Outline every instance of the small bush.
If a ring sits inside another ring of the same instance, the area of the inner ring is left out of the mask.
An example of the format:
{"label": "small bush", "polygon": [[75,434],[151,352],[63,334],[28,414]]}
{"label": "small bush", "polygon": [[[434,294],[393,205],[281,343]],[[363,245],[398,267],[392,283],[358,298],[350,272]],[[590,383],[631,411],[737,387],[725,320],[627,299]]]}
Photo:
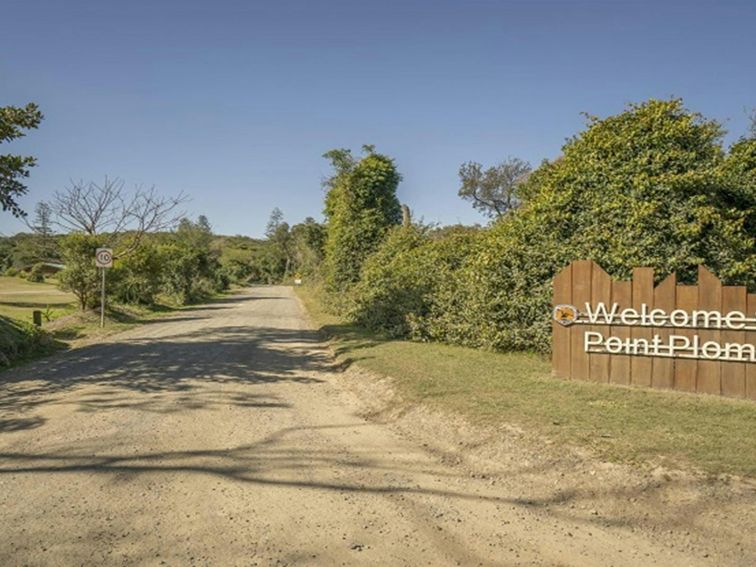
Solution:
{"label": "small bush", "polygon": [[51,342],[50,335],[45,332],[41,329],[29,323],[22,322],[2,316],[0,316],[0,367],[9,365],[14,361],[25,356],[31,355],[40,349],[49,346]]}
{"label": "small bush", "polygon": [[44,271],[44,267],[42,263],[37,263],[32,267],[27,276],[27,281],[37,283],[43,283],[45,280]]}
{"label": "small bush", "polygon": [[439,313],[443,311],[442,291],[446,282],[450,280],[469,254],[477,233],[474,229],[453,229],[437,235],[426,228],[414,226],[394,228],[375,254],[368,259],[363,269],[361,280],[353,290],[350,316],[355,322],[371,329],[380,331],[394,337],[408,337],[418,340],[433,338],[443,340],[445,334],[437,325]]}

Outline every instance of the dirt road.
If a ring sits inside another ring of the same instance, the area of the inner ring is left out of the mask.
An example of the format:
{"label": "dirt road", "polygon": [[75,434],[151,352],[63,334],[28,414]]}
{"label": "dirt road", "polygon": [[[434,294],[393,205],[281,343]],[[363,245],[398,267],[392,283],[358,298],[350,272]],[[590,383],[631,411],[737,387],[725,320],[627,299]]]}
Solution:
{"label": "dirt road", "polygon": [[385,425],[360,418],[332,367],[328,349],[311,329],[290,288],[263,286],[171,319],[146,325],[104,343],[78,349],[0,375],[0,565],[207,564],[223,565],[354,564],[395,565],[711,565],[705,557],[685,555],[624,526],[587,524],[537,509],[524,493],[469,474],[434,452]]}

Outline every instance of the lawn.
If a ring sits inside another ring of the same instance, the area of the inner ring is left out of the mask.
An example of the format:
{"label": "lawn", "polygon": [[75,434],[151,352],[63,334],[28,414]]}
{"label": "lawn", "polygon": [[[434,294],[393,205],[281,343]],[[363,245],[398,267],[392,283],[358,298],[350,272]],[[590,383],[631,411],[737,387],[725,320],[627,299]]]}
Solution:
{"label": "lawn", "polygon": [[73,312],[75,308],[75,299],[73,295],[59,290],[54,281],[49,280],[44,283],[33,283],[21,278],[0,276],[0,315],[27,322],[32,322],[32,312],[39,309],[52,320]]}
{"label": "lawn", "polygon": [[501,354],[434,343],[420,343],[381,339],[324,312],[314,291],[307,288],[296,288],[313,321],[330,337],[339,358],[345,363],[354,362],[365,368],[391,377],[405,404],[420,403],[464,415],[472,421],[484,424],[514,424],[556,443],[588,448],[600,457],[614,462],[662,464],[671,468],[691,468],[712,474],[727,473],[756,477],[756,402],[563,380],[551,377],[549,362],[541,356],[524,353]]}
{"label": "lawn", "polygon": [[[75,347],[93,340],[99,340],[144,323],[177,314],[194,306],[179,306],[166,302],[148,306],[140,305],[106,304],[105,327],[100,329],[100,318],[98,310],[79,311],[73,294],[58,290],[53,280],[42,283],[32,283],[20,278],[0,276],[0,370],[12,363],[19,364],[48,354],[56,350]],[[18,322],[32,323],[32,312],[36,309],[43,311],[43,340],[37,342],[38,333],[29,334],[27,326]],[[218,299],[234,290],[217,294]],[[208,298],[209,303],[215,298]]]}
{"label": "lawn", "polygon": [[[93,310],[83,312],[78,309],[74,295],[60,290],[53,279],[42,283],[35,283],[16,277],[0,277],[0,356],[0,369],[10,361],[17,363],[43,356],[55,350],[74,346],[76,341],[107,336],[176,310],[168,306],[158,305],[152,307],[109,305],[106,314],[106,324],[104,329],[99,328],[99,313]],[[43,314],[43,329],[48,332],[46,340],[39,344],[30,344],[30,337],[23,332],[24,326],[18,326],[17,322],[33,323],[33,310],[40,310]]]}

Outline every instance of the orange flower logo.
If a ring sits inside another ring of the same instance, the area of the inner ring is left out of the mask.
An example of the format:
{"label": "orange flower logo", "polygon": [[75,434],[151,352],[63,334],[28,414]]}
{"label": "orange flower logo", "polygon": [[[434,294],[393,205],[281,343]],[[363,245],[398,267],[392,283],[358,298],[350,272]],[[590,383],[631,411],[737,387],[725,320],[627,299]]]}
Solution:
{"label": "orange flower logo", "polygon": [[574,323],[577,319],[579,315],[578,309],[571,305],[562,304],[564,305],[558,305],[554,308],[553,317],[555,321],[564,326],[568,326]]}

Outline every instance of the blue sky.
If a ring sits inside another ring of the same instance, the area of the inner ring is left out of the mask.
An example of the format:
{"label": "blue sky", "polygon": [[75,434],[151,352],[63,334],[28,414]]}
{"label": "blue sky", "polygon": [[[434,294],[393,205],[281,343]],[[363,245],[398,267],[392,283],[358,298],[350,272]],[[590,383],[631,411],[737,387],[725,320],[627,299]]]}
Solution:
{"label": "blue sky", "polygon": [[[329,173],[321,154],[334,147],[358,148],[368,142],[395,159],[404,178],[398,196],[426,221],[473,223],[485,220],[456,195],[458,165],[470,159],[489,165],[511,154],[536,163],[559,154],[562,143],[584,126],[581,111],[603,116],[621,111],[626,103],[656,97],[682,96],[689,108],[725,122],[730,142],[747,130],[746,108],[756,107],[756,1],[670,2],[602,2],[357,0],[184,1],[65,1],[3,0],[0,42],[0,105],[38,102],[46,117],[40,128],[22,140],[0,146],[2,153],[28,153],[38,157],[23,204],[27,210],[73,179],[98,180],[107,174],[172,193],[189,193],[188,213],[207,215],[218,233],[261,235],[272,207],[279,206],[292,224],[310,215],[321,219],[323,192],[319,181]],[[23,227],[8,214],[0,214],[0,233],[13,233]]]}

